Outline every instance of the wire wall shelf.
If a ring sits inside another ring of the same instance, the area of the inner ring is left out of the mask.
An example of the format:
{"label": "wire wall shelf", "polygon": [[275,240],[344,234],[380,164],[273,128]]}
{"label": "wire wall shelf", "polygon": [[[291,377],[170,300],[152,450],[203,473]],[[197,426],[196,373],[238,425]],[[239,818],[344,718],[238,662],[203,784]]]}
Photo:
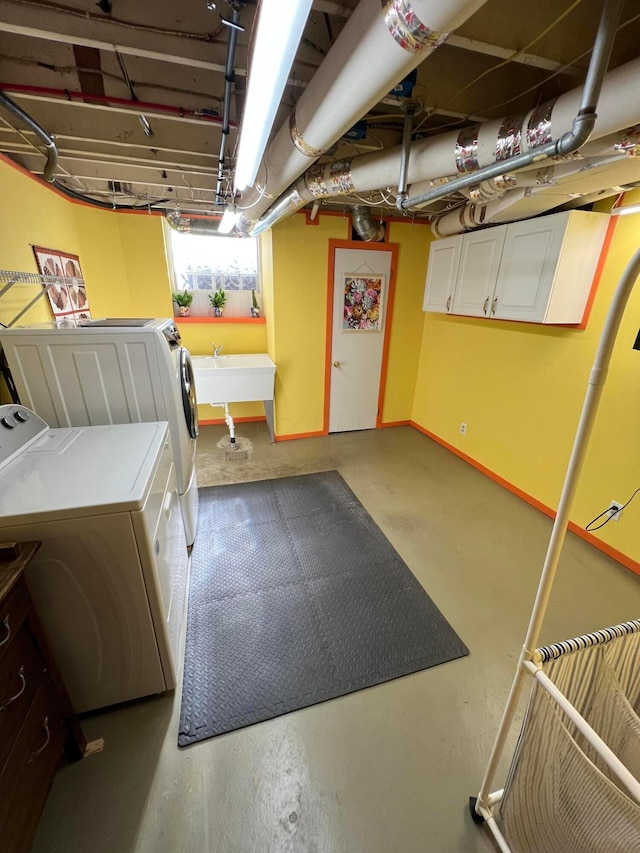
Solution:
{"label": "wire wall shelf", "polygon": [[84,286],[84,279],[76,277],[45,275],[36,273],[6,270],[0,270],[0,299],[12,288],[16,285],[41,287],[41,289],[13,319],[7,324],[0,323],[0,326],[11,327],[47,293],[53,286]]}

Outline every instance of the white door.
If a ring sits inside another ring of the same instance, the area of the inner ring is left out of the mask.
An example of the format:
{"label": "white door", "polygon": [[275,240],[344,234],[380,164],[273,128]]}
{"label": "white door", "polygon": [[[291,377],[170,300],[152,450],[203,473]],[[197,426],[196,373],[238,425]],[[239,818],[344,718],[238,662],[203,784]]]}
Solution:
{"label": "white door", "polygon": [[392,251],[364,249],[336,249],[334,264],[333,332],[330,376],[329,431],[335,432],[376,428],[388,294],[391,273]]}

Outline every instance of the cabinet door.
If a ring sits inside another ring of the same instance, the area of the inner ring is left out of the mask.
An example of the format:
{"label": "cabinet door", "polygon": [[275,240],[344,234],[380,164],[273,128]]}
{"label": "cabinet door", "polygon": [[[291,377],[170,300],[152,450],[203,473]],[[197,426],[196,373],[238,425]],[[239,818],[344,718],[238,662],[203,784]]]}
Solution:
{"label": "cabinet door", "polygon": [[452,313],[475,316],[484,316],[490,313],[507,226],[499,226],[481,231],[464,234],[458,271],[457,284],[453,301]]}
{"label": "cabinet door", "polygon": [[462,235],[457,235],[431,243],[423,306],[423,311],[438,312],[445,313],[450,310],[457,276],[462,244]]}
{"label": "cabinet door", "polygon": [[496,318],[544,322],[548,303],[555,275],[558,258],[560,253],[569,216],[568,212],[537,219],[513,223],[507,226],[504,246],[498,274],[495,296],[491,312]]}

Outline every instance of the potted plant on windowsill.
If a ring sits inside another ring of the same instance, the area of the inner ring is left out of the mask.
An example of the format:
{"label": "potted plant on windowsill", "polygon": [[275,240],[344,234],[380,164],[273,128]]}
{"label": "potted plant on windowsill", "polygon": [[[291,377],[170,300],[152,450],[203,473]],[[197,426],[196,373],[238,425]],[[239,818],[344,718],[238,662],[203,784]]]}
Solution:
{"label": "potted plant on windowsill", "polygon": [[223,308],[226,302],[226,295],[223,289],[221,288],[209,295],[209,299],[213,308],[215,318],[216,317],[223,317]]}
{"label": "potted plant on windowsill", "polygon": [[256,297],[255,290],[252,289],[252,303],[250,311],[252,318],[256,318],[260,317],[260,307],[257,301]]}
{"label": "potted plant on windowsill", "polygon": [[174,301],[178,307],[178,315],[183,317],[190,316],[190,307],[193,300],[193,294],[186,290],[182,292],[174,292],[172,296]]}

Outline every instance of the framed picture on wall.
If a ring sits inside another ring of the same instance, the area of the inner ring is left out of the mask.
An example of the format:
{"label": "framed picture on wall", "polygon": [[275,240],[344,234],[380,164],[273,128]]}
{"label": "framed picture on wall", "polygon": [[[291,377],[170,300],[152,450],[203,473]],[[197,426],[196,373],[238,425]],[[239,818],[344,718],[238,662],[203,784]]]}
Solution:
{"label": "framed picture on wall", "polygon": [[76,326],[80,320],[91,318],[90,308],[85,285],[78,256],[57,250],[48,249],[43,247],[32,246],[40,274],[47,277],[51,276],[59,280],[55,281],[47,291],[49,301],[54,319],[59,326]]}
{"label": "framed picture on wall", "polygon": [[380,274],[370,273],[344,274],[344,291],[343,324],[342,331],[380,331],[382,327],[382,317],[385,276]]}

